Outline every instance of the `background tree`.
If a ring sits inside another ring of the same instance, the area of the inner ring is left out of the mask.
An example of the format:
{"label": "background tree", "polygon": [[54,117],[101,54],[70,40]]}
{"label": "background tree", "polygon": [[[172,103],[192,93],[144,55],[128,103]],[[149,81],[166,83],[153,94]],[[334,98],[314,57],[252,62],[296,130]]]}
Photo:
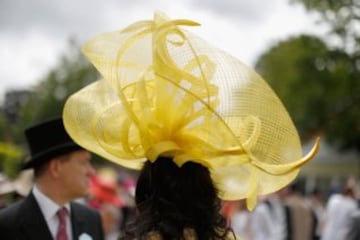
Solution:
{"label": "background tree", "polygon": [[85,60],[76,43],[74,42],[69,42],[71,43],[68,51],[61,58],[59,64],[49,71],[45,78],[38,83],[31,91],[29,98],[21,108],[19,112],[18,122],[16,124],[17,126],[13,133],[15,137],[15,142],[21,144],[24,142],[23,133],[24,129],[31,125],[35,124],[42,121],[61,116],[62,114],[63,107],[68,96],[80,89],[91,82],[97,80],[98,75],[96,70]]}
{"label": "background tree", "polygon": [[0,115],[0,129],[3,129],[0,141],[6,142],[3,146],[3,153],[1,153],[0,171],[4,171],[9,176],[16,174],[19,170],[27,149],[25,145],[24,130],[28,127],[42,121],[61,116],[64,104],[68,96],[80,89],[91,82],[97,80],[98,75],[96,70],[85,60],[79,50],[79,46],[73,41],[71,41],[67,52],[62,55],[58,64],[36,85],[30,90],[27,98],[21,105],[11,120],[7,118],[4,109]]}
{"label": "background tree", "polygon": [[358,119],[360,118],[360,100],[359,96],[360,88],[360,66],[357,65],[352,56],[343,51],[329,48],[324,41],[314,36],[302,35],[280,42],[271,48],[261,56],[256,65],[257,70],[267,79],[283,101],[294,120],[296,125],[299,129],[300,134],[305,140],[314,135],[323,134],[328,141],[341,149],[355,148],[360,150],[360,127]]}
{"label": "background tree", "polygon": [[0,171],[5,173],[8,177],[13,178],[15,178],[17,173],[18,173],[19,167],[18,167],[21,161],[21,157],[23,156],[23,152],[22,149],[17,146],[16,145],[4,142],[0,142],[0,157],[2,161],[0,163]]}
{"label": "background tree", "polygon": [[302,4],[308,11],[312,12],[316,12],[320,14],[320,21],[329,25],[330,29],[330,32],[341,40],[342,48],[359,55],[360,47],[360,34],[359,30],[360,18],[360,1],[356,0],[290,0],[290,2],[298,4]]}
{"label": "background tree", "polygon": [[[342,145],[346,148],[354,147],[359,150],[359,134],[347,132],[355,132],[359,133],[359,107],[359,94],[355,93],[359,91],[360,51],[360,1],[356,0],[323,0],[319,1],[315,0],[290,0],[292,3],[301,4],[310,12],[318,13],[320,22],[327,24],[329,27],[331,35],[338,39],[340,44],[336,45],[338,50],[328,54],[328,61],[332,63],[342,62],[344,77],[337,75],[339,81],[347,81],[347,83],[339,83],[340,90],[342,85],[347,85],[352,87],[340,103],[339,115],[343,111],[348,110],[344,117],[338,118],[333,123],[332,131],[328,131],[328,136],[335,141],[337,135],[342,140]],[[343,129],[338,128],[339,124]],[[336,73],[341,75],[341,71]],[[348,140],[343,139],[348,138]]]}
{"label": "background tree", "polygon": [[0,139],[4,140],[3,141],[7,138],[6,133],[6,121],[4,113],[2,109],[1,108],[0,115]]}

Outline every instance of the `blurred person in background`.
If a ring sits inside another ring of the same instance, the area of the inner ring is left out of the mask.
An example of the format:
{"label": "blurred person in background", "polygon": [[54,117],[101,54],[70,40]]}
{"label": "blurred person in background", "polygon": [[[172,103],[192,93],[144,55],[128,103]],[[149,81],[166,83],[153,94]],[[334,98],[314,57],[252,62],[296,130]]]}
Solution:
{"label": "blurred person in background", "polygon": [[231,226],[234,232],[239,236],[241,236],[242,240],[252,240],[252,232],[250,226],[250,220],[251,214],[247,208],[246,206],[246,202],[244,200],[240,200],[235,202],[234,201],[235,208],[233,213],[231,217]]}
{"label": "blurred person in background", "polygon": [[26,139],[30,150],[30,157],[23,167],[25,169],[34,169],[34,185],[29,195],[21,200],[0,211],[0,226],[1,240],[59,239],[66,240],[74,240],[80,237],[84,239],[103,240],[103,234],[100,215],[96,212],[83,205],[72,201],[88,194],[89,184],[89,178],[94,172],[90,162],[90,153],[82,148],[73,141],[66,132],[63,125],[62,119],[58,118],[38,124],[27,129],[25,132]]}
{"label": "blurred person in background", "polygon": [[360,209],[357,209],[356,211],[351,214],[348,227],[347,226],[347,231],[345,235],[345,239],[348,240],[359,240],[360,238]]}
{"label": "blurred person in background", "polygon": [[351,221],[351,215],[358,209],[353,190],[351,187],[345,186],[340,193],[334,194],[330,197],[326,206],[325,216],[324,223],[324,228],[321,240],[348,240],[345,235],[350,231],[349,229],[352,224]]}
{"label": "blurred person in background", "polygon": [[261,197],[259,203],[251,214],[250,218],[251,220],[251,224],[253,240],[284,240],[288,239],[288,227],[289,211],[287,207],[283,203],[284,199],[286,190],[284,188],[272,194],[269,194]]}
{"label": "blurred person in background", "polygon": [[273,221],[270,208],[267,202],[267,196],[262,196],[259,200],[259,202],[251,214],[251,221],[250,225],[251,227],[252,239],[255,240],[275,240],[274,238],[273,231],[275,227],[276,222]]}
{"label": "blurred person in background", "polygon": [[316,225],[314,240],[321,239],[322,232],[323,232],[325,217],[325,209],[324,204],[323,195],[318,189],[314,189],[309,196],[306,197],[307,203],[308,205],[312,210],[315,215]]}
{"label": "blurred person in background", "polygon": [[359,180],[357,180],[353,178],[353,182],[350,182],[350,184],[354,190],[357,202],[357,210],[351,214],[348,230],[346,234],[346,239],[349,240],[356,240],[360,239],[360,184]]}
{"label": "blurred person in background", "polygon": [[307,203],[305,198],[300,190],[299,182],[295,182],[284,188],[284,191],[288,191],[284,200],[284,204],[288,209],[289,213],[287,218],[288,234],[288,239],[295,240],[311,240],[315,238],[315,234],[317,225],[315,214],[311,208]]}
{"label": "blurred person in background", "polygon": [[102,220],[103,227],[105,238],[107,240],[117,239],[119,234],[120,218],[120,213],[119,209],[123,208],[124,202],[120,197],[118,191],[118,186],[115,178],[109,176],[105,176],[100,172],[105,172],[100,170],[97,174],[91,177],[90,186],[90,195],[87,204],[92,208],[96,209],[100,213]]}
{"label": "blurred person in background", "polygon": [[227,219],[228,225],[231,225],[231,219],[233,215],[237,210],[237,205],[236,201],[224,201],[224,199],[221,203],[221,215],[222,215]]}
{"label": "blurred person in background", "polygon": [[120,224],[120,231],[124,231],[126,227],[127,224],[133,221],[134,221],[136,214],[135,197],[135,193],[136,181],[137,177],[134,176],[125,171],[121,171],[120,173],[119,171],[119,176],[117,181],[119,186],[119,192],[120,196],[123,201],[123,205],[121,209],[120,210],[121,219]]}
{"label": "blurred person in background", "polygon": [[272,194],[270,194],[266,197],[265,202],[270,212],[271,220],[273,223],[273,227],[272,232],[271,239],[278,240],[283,240],[288,239],[288,224],[289,214],[289,209],[286,205],[285,207],[284,201],[286,196],[286,194],[284,196],[284,191],[286,192],[286,187],[285,187]]}

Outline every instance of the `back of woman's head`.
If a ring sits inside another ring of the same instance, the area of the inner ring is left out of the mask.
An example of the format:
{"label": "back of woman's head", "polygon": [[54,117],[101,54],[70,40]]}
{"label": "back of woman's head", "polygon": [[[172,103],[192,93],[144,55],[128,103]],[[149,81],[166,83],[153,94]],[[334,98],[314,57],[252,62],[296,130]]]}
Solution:
{"label": "back of woman's head", "polygon": [[132,231],[138,237],[154,231],[159,233],[165,239],[183,239],[183,234],[185,229],[192,229],[196,232],[198,239],[222,239],[226,234],[226,220],[220,214],[220,201],[217,195],[217,191],[211,179],[208,169],[199,164],[191,162],[185,163],[182,167],[178,167],[170,158],[159,158],[154,163],[146,162],[139,177],[136,192],[136,203],[138,208],[139,214],[138,218]]}

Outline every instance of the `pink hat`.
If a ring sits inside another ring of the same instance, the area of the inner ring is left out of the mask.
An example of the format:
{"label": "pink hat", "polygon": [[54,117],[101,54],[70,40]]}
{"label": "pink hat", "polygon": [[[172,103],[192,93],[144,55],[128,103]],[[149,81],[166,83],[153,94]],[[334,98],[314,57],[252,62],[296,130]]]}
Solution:
{"label": "pink hat", "polygon": [[117,187],[116,182],[105,181],[97,176],[94,175],[91,179],[90,184],[90,189],[92,194],[95,199],[95,200],[99,200],[99,201],[112,204],[117,207],[122,207],[124,204],[123,200],[121,199],[117,193]]}

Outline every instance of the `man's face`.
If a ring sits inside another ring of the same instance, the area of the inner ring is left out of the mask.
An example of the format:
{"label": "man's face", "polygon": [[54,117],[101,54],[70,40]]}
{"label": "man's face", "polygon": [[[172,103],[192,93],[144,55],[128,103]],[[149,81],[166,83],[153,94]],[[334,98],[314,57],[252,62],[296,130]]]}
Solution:
{"label": "man's face", "polygon": [[95,173],[93,168],[90,162],[91,154],[87,151],[83,150],[79,150],[66,155],[65,155],[60,163],[61,167],[59,174],[59,179],[61,183],[65,197],[71,200],[77,198],[82,197],[87,195],[89,191],[89,180],[91,176]]}

